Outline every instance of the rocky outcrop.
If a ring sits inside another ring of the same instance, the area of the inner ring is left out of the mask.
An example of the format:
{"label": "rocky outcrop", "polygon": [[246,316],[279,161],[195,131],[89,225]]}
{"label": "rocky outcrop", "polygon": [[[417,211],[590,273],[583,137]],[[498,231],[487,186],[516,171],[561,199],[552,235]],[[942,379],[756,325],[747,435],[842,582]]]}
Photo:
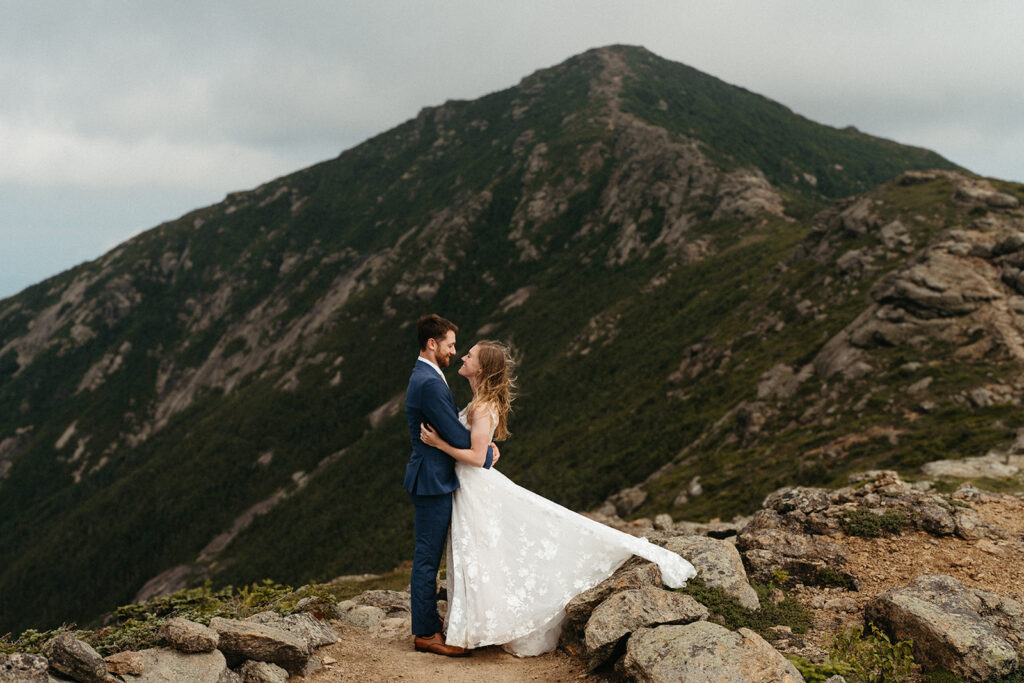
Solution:
{"label": "rocky outcrop", "polygon": [[299,672],[304,668],[311,653],[308,642],[303,638],[277,628],[253,622],[242,622],[215,617],[209,627],[219,634],[219,650],[228,657],[240,661],[250,659],[274,663],[293,673]]}
{"label": "rocky outcrop", "polygon": [[571,638],[579,635],[595,609],[608,598],[622,591],[662,586],[661,573],[656,564],[634,556],[607,579],[571,599],[565,608],[566,620],[563,626],[563,638]]}
{"label": "rocky outcrop", "polygon": [[904,586],[895,587],[878,596],[866,609],[866,618],[880,625],[896,639],[912,641],[916,661],[927,668],[944,668],[969,681],[981,681],[1008,674],[1017,669],[1024,649],[1024,606],[1013,600],[987,592],[968,588],[952,577],[940,575],[925,575]]}
{"label": "rocky outcrop", "polygon": [[707,586],[721,589],[726,593],[735,597],[742,606],[750,610],[760,610],[760,605],[757,594],[748,582],[742,559],[734,544],[727,541],[701,536],[677,536],[665,542],[664,547],[687,559],[697,569],[697,574]]}
{"label": "rocky outcrop", "polygon": [[679,626],[670,625],[639,631],[630,638],[620,668],[632,680],[662,683],[685,681],[757,681],[767,683],[796,683],[804,680],[795,666],[756,633],[744,628],[734,632],[716,624],[703,621],[692,624]]}
{"label": "rocky outcrop", "polygon": [[602,602],[592,613],[585,627],[584,645],[589,667],[593,669],[607,661],[630,634],[640,629],[665,624],[685,624],[704,619],[708,616],[708,609],[689,596],[652,587],[621,591]]}
{"label": "rocky outcrop", "polygon": [[138,674],[124,673],[120,677],[127,683],[163,683],[167,681],[188,681],[196,683],[227,683],[238,679],[228,667],[224,654],[218,650],[202,653],[183,653],[170,648],[151,648],[136,653],[141,661],[142,673]]}
{"label": "rocky outcrop", "polygon": [[738,169],[727,174],[721,180],[716,193],[717,204],[712,215],[712,220],[738,219],[751,219],[767,213],[779,216],[783,215],[783,199],[771,185],[760,169],[751,168],[749,169]]}

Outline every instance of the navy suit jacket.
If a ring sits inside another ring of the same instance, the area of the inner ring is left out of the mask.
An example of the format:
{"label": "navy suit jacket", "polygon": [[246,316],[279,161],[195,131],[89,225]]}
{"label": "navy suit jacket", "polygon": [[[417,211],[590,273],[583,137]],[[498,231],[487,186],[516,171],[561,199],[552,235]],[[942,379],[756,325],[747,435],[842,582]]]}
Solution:
{"label": "navy suit jacket", "polygon": [[[420,423],[430,424],[446,442],[457,448],[466,449],[471,447],[470,433],[459,420],[453,396],[447,384],[432,366],[417,360],[410,379],[406,395],[406,410],[412,448],[412,454],[406,469],[403,485],[408,492],[419,495],[437,495],[449,493],[460,486],[455,471],[455,460],[441,450],[425,445],[420,439]],[[489,468],[492,461],[492,452],[489,446],[484,467]]]}

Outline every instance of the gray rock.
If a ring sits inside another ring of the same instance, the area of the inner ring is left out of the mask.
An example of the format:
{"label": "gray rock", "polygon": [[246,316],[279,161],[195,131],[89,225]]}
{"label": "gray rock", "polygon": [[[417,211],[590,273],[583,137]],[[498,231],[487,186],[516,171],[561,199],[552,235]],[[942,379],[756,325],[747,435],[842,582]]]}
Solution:
{"label": "gray rock", "polygon": [[[306,678],[323,669],[324,665],[320,657],[316,655],[311,655],[303,669],[296,675]],[[406,629],[406,633],[408,634],[410,630]]]}
{"label": "gray rock", "polygon": [[666,531],[672,529],[674,525],[674,521],[670,515],[662,513],[655,516],[653,523],[656,530]]}
{"label": "gray rock", "polygon": [[338,633],[327,624],[307,613],[297,613],[283,617],[275,612],[267,611],[252,616],[244,620],[275,627],[304,639],[308,643],[310,651],[322,647],[336,643],[338,639]]}
{"label": "gray rock", "polygon": [[380,624],[386,617],[385,611],[378,607],[366,605],[357,605],[342,615],[340,619],[360,628],[368,629],[373,628]]}
{"label": "gray rock", "polygon": [[288,672],[284,669],[272,663],[250,660],[248,660],[243,663],[238,672],[242,679],[243,683],[286,683],[289,676]]}
{"label": "gray rock", "polygon": [[275,627],[253,622],[244,622],[214,617],[209,626],[220,635],[219,648],[224,654],[241,660],[250,659],[278,664],[290,672],[297,672],[304,667],[310,654],[309,645],[305,639]]}
{"label": "gray rock", "polygon": [[994,208],[1016,208],[1020,205],[1020,201],[1015,196],[1005,193],[997,192],[986,197],[985,200],[988,205]]}
{"label": "gray rock", "polygon": [[615,507],[617,514],[623,517],[628,515],[644,503],[647,497],[647,492],[637,487],[630,487],[621,491],[609,498],[609,502]]}
{"label": "gray rock", "polygon": [[634,556],[608,578],[592,588],[579,594],[570,600],[566,607],[566,619],[563,629],[563,634],[570,637],[577,635],[589,619],[594,610],[611,595],[626,590],[648,587],[660,588],[662,583],[660,570],[656,564]]}
{"label": "gray rock", "polygon": [[352,599],[357,604],[378,607],[385,611],[386,617],[400,617],[411,613],[409,592],[388,590],[372,590],[364,592]]}
{"label": "gray rock", "polygon": [[[1009,599],[987,593],[972,591],[952,577],[941,575],[923,575],[905,586],[894,587],[878,596],[865,610],[865,617],[885,630],[895,639],[913,641],[915,661],[929,668],[942,667],[967,680],[985,680],[994,676],[1005,675],[1018,667],[1018,657],[1012,642],[1024,635],[1024,626],[1020,626],[1021,605]],[[1015,616],[1017,620],[1016,625],[1011,624]]]}
{"label": "gray rock", "polygon": [[209,628],[198,623],[179,617],[167,621],[160,627],[159,636],[164,639],[174,648],[185,653],[191,653],[210,652],[217,648],[219,638],[216,632]]}
{"label": "gray rock", "polygon": [[622,591],[611,596],[595,609],[585,627],[584,645],[590,670],[596,668],[608,660],[620,642],[631,633],[641,628],[665,624],[685,624],[708,618],[708,609],[687,595],[652,587]]}
{"label": "gray rock", "polygon": [[952,477],[964,479],[989,478],[998,479],[1007,479],[1018,475],[1024,465],[1024,457],[991,453],[983,456],[934,461],[924,464],[921,469],[923,473],[931,477]]}
{"label": "gray rock", "polygon": [[48,662],[46,658],[38,655],[23,653],[14,653],[9,655],[0,655],[0,683],[48,683]]}
{"label": "gray rock", "polygon": [[966,540],[973,540],[982,538],[987,535],[989,527],[981,518],[979,514],[972,508],[956,507],[952,514],[956,527],[955,531],[956,535]]}
{"label": "gray rock", "polygon": [[728,594],[737,598],[742,606],[751,610],[760,610],[760,605],[756,591],[749,585],[741,556],[735,546],[727,541],[700,536],[679,536],[671,539],[664,544],[666,548],[688,560],[697,569],[697,574],[708,586],[720,588]]}
{"label": "gray rock", "polygon": [[926,505],[920,508],[917,523],[922,530],[937,536],[945,536],[953,534],[956,528],[956,523],[952,515],[945,509],[937,505]]}
{"label": "gray rock", "polygon": [[638,631],[628,640],[626,654],[619,667],[632,680],[659,683],[686,681],[756,681],[760,683],[796,683],[804,680],[795,666],[756,633],[744,628],[735,632],[704,620],[687,625],[670,625]]}
{"label": "gray rock", "polygon": [[803,487],[786,487],[770,493],[762,503],[763,508],[772,509],[780,513],[786,513],[796,510],[806,514],[827,509],[830,505],[829,491],[821,488]]}
{"label": "gray rock", "polygon": [[141,659],[143,670],[138,676],[128,673],[120,675],[126,683],[166,683],[170,681],[189,681],[189,683],[225,683],[225,675],[230,672],[223,653],[217,650],[205,653],[183,653],[171,648],[151,648],[136,653]]}
{"label": "gray rock", "polygon": [[65,633],[53,638],[43,646],[43,653],[49,662],[50,669],[84,683],[99,683],[105,680],[107,673],[106,665],[100,655],[88,644],[76,639],[69,634]]}

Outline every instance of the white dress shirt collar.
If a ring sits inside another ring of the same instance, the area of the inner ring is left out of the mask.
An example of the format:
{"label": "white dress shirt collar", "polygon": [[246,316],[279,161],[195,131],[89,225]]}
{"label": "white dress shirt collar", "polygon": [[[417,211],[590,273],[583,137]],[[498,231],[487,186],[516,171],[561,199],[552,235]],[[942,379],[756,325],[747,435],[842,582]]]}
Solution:
{"label": "white dress shirt collar", "polygon": [[445,383],[447,386],[447,381],[443,373],[437,364],[421,356],[418,356],[417,360],[423,362],[427,364],[435,370]]}

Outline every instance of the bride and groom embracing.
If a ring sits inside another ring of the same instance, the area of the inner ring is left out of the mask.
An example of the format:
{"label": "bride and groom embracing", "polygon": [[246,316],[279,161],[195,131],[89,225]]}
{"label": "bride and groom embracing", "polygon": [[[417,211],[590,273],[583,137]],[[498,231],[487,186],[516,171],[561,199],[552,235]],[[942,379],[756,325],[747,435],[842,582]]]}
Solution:
{"label": "bride and groom embracing", "polygon": [[[513,359],[506,345],[493,341],[478,341],[463,358],[459,373],[469,381],[474,399],[459,413],[442,370],[454,356],[457,326],[438,315],[428,315],[417,322],[420,351],[406,393],[406,409],[413,451],[403,481],[415,507],[415,547],[410,588],[414,648],[450,656],[466,656],[471,648],[499,644],[517,656],[534,656],[556,648],[568,601],[605,579],[634,554],[658,563],[665,584],[678,588],[696,573],[692,565],[675,553],[588,519],[513,483],[492,466],[501,455],[491,439],[508,437],[507,422],[515,380]],[[447,630],[437,611],[436,576],[447,545]]]}

